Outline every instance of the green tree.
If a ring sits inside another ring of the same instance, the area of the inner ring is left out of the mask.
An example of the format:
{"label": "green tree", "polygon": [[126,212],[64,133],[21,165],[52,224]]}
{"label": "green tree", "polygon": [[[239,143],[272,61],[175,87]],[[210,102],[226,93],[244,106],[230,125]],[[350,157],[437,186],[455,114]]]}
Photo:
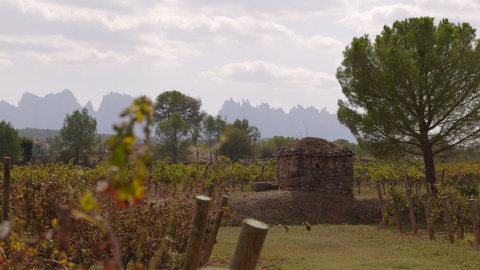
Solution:
{"label": "green tree", "polygon": [[254,159],[255,161],[256,155],[256,142],[261,138],[261,134],[259,130],[256,126],[250,125],[248,120],[246,119],[241,120],[237,119],[236,119],[233,124],[232,126],[240,130],[244,131],[245,135],[252,141],[253,141],[252,151]]}
{"label": "green tree", "polygon": [[251,157],[252,153],[251,140],[247,135],[245,131],[235,127],[234,125],[228,125],[225,134],[226,138],[224,143],[221,146],[219,150],[220,154],[225,156],[229,158],[234,162],[238,162],[239,159]]}
{"label": "green tree", "polygon": [[3,163],[3,157],[11,157],[11,164],[18,164],[21,158],[22,152],[21,145],[20,147],[21,140],[17,132],[9,122],[1,121],[0,124],[0,157],[2,158],[1,162]]}
{"label": "green tree", "polygon": [[20,144],[22,151],[22,163],[25,164],[31,160],[33,152],[33,140],[22,136]]}
{"label": "green tree", "polygon": [[201,107],[202,103],[200,99],[191,97],[180,92],[175,90],[170,91],[165,91],[159,95],[157,97],[154,103],[154,120],[158,123],[168,120],[175,113],[179,114],[183,120],[193,126],[198,127],[201,125],[202,121],[205,116],[205,112],[201,111]]}
{"label": "green tree", "polygon": [[190,140],[188,136],[189,129],[190,125],[185,121],[182,118],[179,113],[173,113],[168,119],[159,123],[156,129],[156,136],[153,141],[158,145],[158,149],[162,158],[167,157],[171,157],[174,164],[181,160],[184,160],[188,152],[188,147],[190,144]]}
{"label": "green tree", "polygon": [[82,111],[76,110],[70,115],[67,114],[60,132],[59,137],[61,143],[64,149],[60,154],[60,158],[64,161],[74,158],[74,164],[79,164],[81,158],[88,160],[87,152],[91,151],[98,137],[97,134],[97,124],[96,119],[88,115],[88,111],[85,107]]}
{"label": "green tree", "polygon": [[[157,138],[155,139],[160,147],[159,152],[164,154],[168,153],[174,155],[172,160],[176,163],[181,153],[187,153],[184,146],[187,141],[195,143],[194,147],[198,147],[199,130],[195,130],[200,127],[206,112],[201,111],[201,107],[202,103],[200,99],[191,97],[173,89],[172,91],[166,91],[157,96],[154,105],[154,119],[158,127],[156,131]],[[183,134],[184,127],[187,131],[187,134]],[[167,123],[173,116],[175,119]],[[180,124],[178,117],[182,120]],[[174,141],[166,141],[170,139]]]}
{"label": "green tree", "polygon": [[205,142],[209,149],[210,163],[213,163],[212,153],[215,152],[215,157],[217,157],[217,151],[219,147],[219,144],[221,140],[221,136],[224,134],[226,123],[221,117],[221,115],[218,115],[215,117],[208,115],[203,122],[203,138]]}
{"label": "green tree", "polygon": [[274,137],[261,141],[259,146],[260,150],[260,157],[263,158],[274,158],[277,152],[281,149],[286,147],[292,143],[298,140],[298,139],[292,137],[274,136]]}
{"label": "green tree", "polygon": [[443,18],[436,27],[433,18],[413,18],[395,22],[392,27],[385,26],[381,34],[377,36],[373,45],[367,35],[354,39],[344,52],[344,59],[336,74],[347,100],[339,100],[338,119],[352,131],[361,147],[367,150],[375,156],[412,155],[423,159],[426,179],[435,192],[435,168],[434,157],[460,146],[466,147],[470,144],[474,144],[480,136],[480,68],[480,44],[476,38],[474,29],[467,23],[456,25]]}

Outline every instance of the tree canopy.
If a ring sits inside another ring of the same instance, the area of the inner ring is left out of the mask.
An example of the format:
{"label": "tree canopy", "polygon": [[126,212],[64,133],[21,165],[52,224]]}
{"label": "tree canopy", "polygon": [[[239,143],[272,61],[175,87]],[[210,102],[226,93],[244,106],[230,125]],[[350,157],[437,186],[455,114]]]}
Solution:
{"label": "tree canopy", "polygon": [[422,158],[425,168],[426,179],[434,191],[435,171],[434,157],[455,147],[471,147],[480,136],[480,44],[476,38],[475,31],[468,23],[454,24],[443,18],[436,27],[433,18],[424,17],[396,21],[392,27],[385,26],[381,34],[372,42],[367,35],[354,39],[344,52],[344,59],[336,74],[338,80],[346,97],[346,101],[339,100],[338,119],[352,131],[362,148],[367,150],[376,156],[410,155]]}
{"label": "tree canopy", "polygon": [[95,143],[98,139],[96,126],[97,124],[96,119],[88,115],[88,111],[85,107],[82,111],[76,110],[70,115],[67,114],[62,127],[60,131],[59,138],[62,145],[66,149],[62,151],[61,156],[64,159],[74,158],[74,164],[80,164],[80,157],[86,158],[85,151],[91,151]]}
{"label": "tree canopy", "polygon": [[2,158],[1,162],[3,163],[3,157],[11,157],[11,164],[15,164],[19,163],[22,155],[21,140],[17,132],[9,122],[1,121],[0,124],[0,157]]}
{"label": "tree canopy", "polygon": [[159,153],[162,158],[168,157],[172,157],[173,163],[183,160],[187,154],[189,144],[190,146],[190,141],[188,137],[189,125],[178,113],[173,113],[168,119],[159,123],[156,129],[157,136],[153,139],[158,147]]}
{"label": "tree canopy", "polygon": [[180,92],[175,90],[170,91],[165,91],[158,95],[154,103],[154,120],[157,122],[162,122],[167,120],[175,113],[179,114],[184,121],[194,126],[200,126],[202,121],[205,116],[205,112],[201,111],[201,107],[202,103],[200,99],[191,97]]}

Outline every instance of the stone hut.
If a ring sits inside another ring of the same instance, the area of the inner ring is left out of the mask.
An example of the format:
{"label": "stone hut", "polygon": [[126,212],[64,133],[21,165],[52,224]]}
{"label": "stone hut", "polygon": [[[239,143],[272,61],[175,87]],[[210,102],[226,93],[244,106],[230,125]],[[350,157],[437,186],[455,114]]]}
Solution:
{"label": "stone hut", "polygon": [[346,148],[337,145],[321,138],[308,137],[293,143],[286,148],[281,149],[277,154],[277,180],[281,189],[286,190],[311,190],[344,194],[353,198],[353,158],[354,154]]}

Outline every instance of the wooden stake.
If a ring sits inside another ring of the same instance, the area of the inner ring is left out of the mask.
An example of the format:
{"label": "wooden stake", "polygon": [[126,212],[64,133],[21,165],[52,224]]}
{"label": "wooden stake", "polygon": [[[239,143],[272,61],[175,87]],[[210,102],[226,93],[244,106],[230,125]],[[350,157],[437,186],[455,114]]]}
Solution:
{"label": "wooden stake", "polygon": [[4,157],[4,173],[3,194],[2,215],[2,219],[3,221],[7,221],[9,217],[10,211],[10,194],[11,172],[11,158],[9,157]]}
{"label": "wooden stake", "polygon": [[397,228],[400,232],[402,230],[402,226],[399,212],[398,211],[398,207],[397,203],[395,199],[395,193],[394,188],[395,187],[391,186],[391,193],[393,205],[394,210],[395,214],[395,219],[397,224]]}
{"label": "wooden stake", "polygon": [[258,261],[266,236],[268,228],[268,226],[264,223],[254,219],[245,219],[242,224],[242,228],[229,266],[230,269],[247,270],[255,270],[256,265]]}
{"label": "wooden stake", "polygon": [[475,244],[477,248],[479,247],[480,243],[480,232],[478,218],[479,218],[476,205],[475,199],[471,199],[469,200],[471,211],[472,219],[474,235],[475,235]]}
{"label": "wooden stake", "polygon": [[425,217],[430,240],[433,240],[434,236],[433,224],[432,224],[431,220],[431,216],[429,202],[428,194],[424,193],[423,196],[425,207]]}
{"label": "wooden stake", "polygon": [[409,187],[409,189],[406,189],[407,201],[408,199],[410,217],[414,234],[418,234],[418,231],[415,216],[414,212],[415,210],[413,205],[412,196],[412,191]]}
{"label": "wooden stake", "polygon": [[203,244],[205,236],[206,225],[208,217],[208,212],[211,201],[212,200],[208,197],[200,195],[196,196],[195,203],[195,207],[194,212],[192,216],[192,223],[188,241],[187,245],[185,258],[183,266],[183,270],[192,269],[190,270],[198,269],[200,264],[202,249]]}
{"label": "wooden stake", "polygon": [[450,215],[450,208],[448,202],[448,196],[445,196],[441,199],[443,199],[444,209],[446,222],[447,226],[448,236],[451,244],[453,244],[455,240],[454,239],[453,229],[451,220]]}
{"label": "wooden stake", "polygon": [[387,220],[385,216],[385,210],[383,198],[381,189],[381,185],[380,182],[377,182],[376,184],[378,196],[379,198],[381,212],[382,216],[383,224],[386,225],[388,224]]}
{"label": "wooden stake", "polygon": [[201,265],[205,265],[208,262],[215,243],[216,239],[224,212],[223,208],[227,206],[228,204],[229,197],[223,196],[222,197],[220,203],[219,208],[217,211],[214,223],[207,242],[206,247],[205,245],[203,256],[201,261]]}

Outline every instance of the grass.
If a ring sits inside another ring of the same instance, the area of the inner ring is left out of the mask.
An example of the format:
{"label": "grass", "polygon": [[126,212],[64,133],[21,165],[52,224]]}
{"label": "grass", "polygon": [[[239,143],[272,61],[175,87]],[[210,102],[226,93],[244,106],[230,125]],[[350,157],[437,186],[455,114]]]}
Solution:
{"label": "grass", "polygon": [[[384,227],[361,225],[314,225],[311,231],[307,231],[303,226],[292,226],[288,234],[283,227],[271,226],[268,231],[257,268],[262,269],[480,269],[480,259],[478,251],[472,246],[471,236],[467,236],[465,241],[458,240],[455,244],[451,245],[443,234],[437,234],[435,241],[429,241],[427,234],[422,230],[418,236],[407,233],[401,233]],[[240,231],[240,227],[222,227],[217,238],[217,244],[214,248],[211,260],[215,266],[228,267],[228,259],[232,254]]]}

